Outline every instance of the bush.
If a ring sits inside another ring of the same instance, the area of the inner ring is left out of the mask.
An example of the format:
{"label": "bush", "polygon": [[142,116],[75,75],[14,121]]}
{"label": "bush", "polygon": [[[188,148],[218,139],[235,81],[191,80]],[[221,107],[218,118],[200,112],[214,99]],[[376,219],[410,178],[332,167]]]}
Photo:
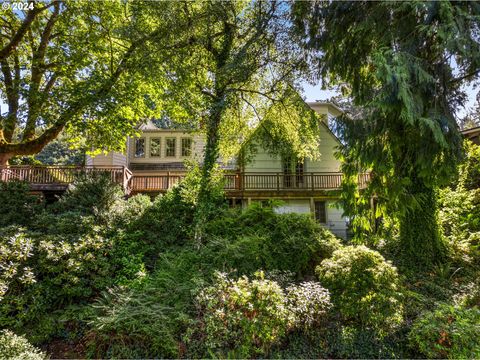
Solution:
{"label": "bush", "polygon": [[[251,274],[258,269],[292,271],[299,277],[314,274],[315,265],[325,258],[330,257],[334,250],[340,248],[340,242],[331,232],[323,228],[309,216],[296,214],[275,214],[273,207],[262,207],[258,204],[254,204],[244,211],[233,210],[207,224],[206,231],[209,241],[206,245],[217,253],[216,260],[221,260],[233,269],[240,270],[241,274]],[[218,264],[221,270],[223,264]]]}
{"label": "bush", "polygon": [[35,214],[42,209],[42,199],[38,196],[30,195],[30,189],[28,183],[18,181],[4,182],[0,182],[0,227],[12,225],[16,224],[21,225],[29,225]]}
{"label": "bush", "polygon": [[0,276],[0,301],[2,301],[3,297],[7,291],[10,284],[15,281],[25,284],[29,284],[35,282],[32,270],[27,264],[27,260],[33,255],[33,241],[25,233],[23,229],[18,229],[14,226],[0,230],[0,267],[1,271]]}
{"label": "bush", "polygon": [[401,295],[399,291],[400,286],[399,279],[396,269],[377,252],[364,246],[348,246],[334,252],[332,258],[323,260],[316,270],[321,283],[330,290],[333,302],[345,322],[363,327],[370,327],[383,331],[400,322],[402,317],[402,306],[400,300]]}
{"label": "bush", "polygon": [[309,328],[318,327],[325,320],[325,316],[327,312],[331,307],[329,292],[316,282],[311,281],[309,282],[304,282],[297,285],[291,285],[286,290],[287,308],[292,314],[296,324],[296,327],[308,331]]}
{"label": "bush", "polygon": [[282,338],[293,321],[285,305],[285,299],[283,291],[275,282],[263,279],[261,272],[255,280],[250,280],[246,277],[242,277],[237,280],[231,280],[224,274],[218,273],[213,285],[202,290],[196,299],[197,312],[200,316],[196,325],[198,339],[209,351],[217,356],[224,357],[229,354],[239,357],[248,357],[267,354],[271,346]]}
{"label": "bush", "polygon": [[23,337],[15,335],[13,332],[6,330],[2,330],[0,333],[0,358],[4,359],[15,360],[42,360],[47,359],[46,355],[38,349],[33,346]]}
{"label": "bush", "polygon": [[110,174],[100,172],[81,175],[69,186],[67,190],[60,198],[58,202],[51,206],[52,212],[57,213],[73,212],[85,215],[91,215],[95,217],[97,223],[107,223],[111,220],[113,211],[117,202],[122,201],[124,195],[121,186],[111,181]]}
{"label": "bush", "polygon": [[480,358],[480,311],[479,307],[467,308],[460,306],[455,306],[443,303],[434,310],[426,313],[415,321],[410,332],[409,337],[412,344],[422,355],[428,358],[447,358],[451,359],[460,358]]}

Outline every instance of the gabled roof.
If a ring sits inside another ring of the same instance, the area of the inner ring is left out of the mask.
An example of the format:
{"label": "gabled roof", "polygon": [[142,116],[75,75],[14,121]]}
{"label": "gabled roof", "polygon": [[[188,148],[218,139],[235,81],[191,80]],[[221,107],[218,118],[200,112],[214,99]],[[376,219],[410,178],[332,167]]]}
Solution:
{"label": "gabled roof", "polygon": [[344,113],[344,111],[334,103],[323,101],[316,101],[314,102],[306,102],[307,105],[315,111],[319,113],[320,113],[324,112],[321,110],[327,110],[325,111],[329,113],[335,117],[339,116]]}
{"label": "gabled roof", "polygon": [[478,127],[469,128],[471,129],[466,129],[461,131],[462,134],[467,136],[468,137],[478,135],[480,135],[480,126],[476,126]]}

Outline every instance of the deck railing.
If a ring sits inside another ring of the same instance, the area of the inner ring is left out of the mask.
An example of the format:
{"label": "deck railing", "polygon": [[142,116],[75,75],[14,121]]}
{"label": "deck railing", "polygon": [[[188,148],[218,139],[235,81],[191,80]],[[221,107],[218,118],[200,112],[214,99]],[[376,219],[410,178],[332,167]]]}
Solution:
{"label": "deck railing", "polygon": [[22,166],[16,166],[0,167],[0,181],[9,181],[16,180],[25,181],[31,184],[39,185],[62,184],[68,184],[74,181],[79,175],[97,173],[108,173],[112,181],[121,185],[124,189],[128,188],[129,182],[132,176],[130,170],[122,166],[86,166],[82,167],[68,166],[33,166],[26,165]]}
{"label": "deck railing", "polygon": [[[224,189],[228,191],[281,191],[334,190],[340,188],[342,180],[342,173],[305,173],[301,175],[295,174],[273,173],[228,173],[224,175],[225,180]],[[182,180],[185,175],[171,174],[168,173],[163,175],[133,175],[130,185],[131,190],[135,192],[150,191],[164,191],[171,188]],[[359,174],[359,187],[364,188],[369,179],[369,174]]]}
{"label": "deck railing", "polygon": [[[10,166],[8,167],[0,167],[0,181],[18,180],[25,181],[37,187],[44,185],[55,184],[59,185],[72,183],[78,175],[105,172],[110,174],[112,181],[121,185],[126,192],[160,192],[168,190],[180,182],[186,175],[166,173],[159,175],[133,175],[128,168],[120,166],[87,166],[83,167],[61,166]],[[334,190],[340,188],[342,180],[342,173],[313,173],[296,174],[274,173],[250,173],[225,173],[224,187],[226,191],[299,191]],[[369,180],[370,174],[359,174],[359,187],[364,188]]]}

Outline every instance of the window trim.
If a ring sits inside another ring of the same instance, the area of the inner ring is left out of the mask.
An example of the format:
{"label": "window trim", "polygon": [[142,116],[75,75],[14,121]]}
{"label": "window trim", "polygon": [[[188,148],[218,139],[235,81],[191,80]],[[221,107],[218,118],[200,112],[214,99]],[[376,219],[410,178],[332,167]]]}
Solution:
{"label": "window trim", "polygon": [[[193,139],[190,137],[181,137],[181,142],[180,140],[181,146],[181,151],[180,153],[181,157],[186,158],[188,158],[192,156],[193,150]],[[183,152],[184,149],[183,144],[184,146],[183,142],[184,140],[188,140],[190,141],[189,154],[190,155],[184,155]]]}
{"label": "window trim", "polygon": [[[177,155],[176,149],[177,145],[177,138],[175,137],[165,137],[165,157],[168,158],[175,158]],[[168,155],[168,150],[169,150],[168,146],[168,142],[169,140],[173,140],[174,141],[173,150],[173,155]]]}
{"label": "window trim", "polygon": [[[149,157],[156,158],[160,158],[162,154],[162,138],[160,137],[151,137],[149,140]],[[158,140],[158,155],[153,155],[152,152],[152,143],[154,140]]]}
{"label": "window trim", "polygon": [[[134,158],[145,158],[146,156],[146,138],[144,137],[140,137],[138,138],[134,138]],[[143,140],[143,155],[137,155],[137,142],[141,140]]]}

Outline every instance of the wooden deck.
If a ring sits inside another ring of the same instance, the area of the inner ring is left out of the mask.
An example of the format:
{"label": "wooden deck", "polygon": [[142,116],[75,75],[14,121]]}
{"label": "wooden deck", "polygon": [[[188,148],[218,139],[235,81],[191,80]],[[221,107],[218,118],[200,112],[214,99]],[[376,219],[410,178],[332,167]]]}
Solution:
{"label": "wooden deck", "polygon": [[16,166],[0,167],[0,181],[11,181],[15,180],[24,181],[29,183],[32,191],[61,191],[66,189],[68,185],[74,181],[76,177],[83,174],[102,173],[108,173],[112,181],[121,185],[125,192],[129,192],[129,184],[132,174],[129,169],[121,166],[106,167],[94,166],[77,167],[73,166]]}
{"label": "wooden deck", "polygon": [[[224,176],[224,188],[226,192],[235,195],[235,193],[256,192],[276,192],[280,193],[289,192],[300,192],[305,193],[309,192],[339,190],[342,180],[342,173],[305,173],[301,175],[277,173],[226,173]],[[145,192],[163,192],[171,188],[177,184],[183,179],[184,175],[166,173],[161,175],[133,175],[130,184],[131,191],[136,193]],[[359,174],[359,184],[361,188],[365,187],[369,179],[369,174]]]}
{"label": "wooden deck", "polygon": [[[29,182],[33,191],[62,191],[80,174],[99,173],[109,173],[113,182],[120,184],[126,193],[159,193],[164,192],[178,184],[186,175],[176,173],[172,174],[168,172],[156,175],[133,175],[127,167],[105,167],[93,166],[81,167],[59,166],[8,166],[0,169],[0,181],[19,180]],[[306,195],[322,194],[326,192],[339,189],[342,181],[342,173],[305,173],[301,175],[278,173],[225,173],[225,179],[224,188],[229,196],[240,197],[251,195],[257,196],[294,195]],[[359,174],[359,184],[361,188],[365,187],[369,179],[369,174]]]}

